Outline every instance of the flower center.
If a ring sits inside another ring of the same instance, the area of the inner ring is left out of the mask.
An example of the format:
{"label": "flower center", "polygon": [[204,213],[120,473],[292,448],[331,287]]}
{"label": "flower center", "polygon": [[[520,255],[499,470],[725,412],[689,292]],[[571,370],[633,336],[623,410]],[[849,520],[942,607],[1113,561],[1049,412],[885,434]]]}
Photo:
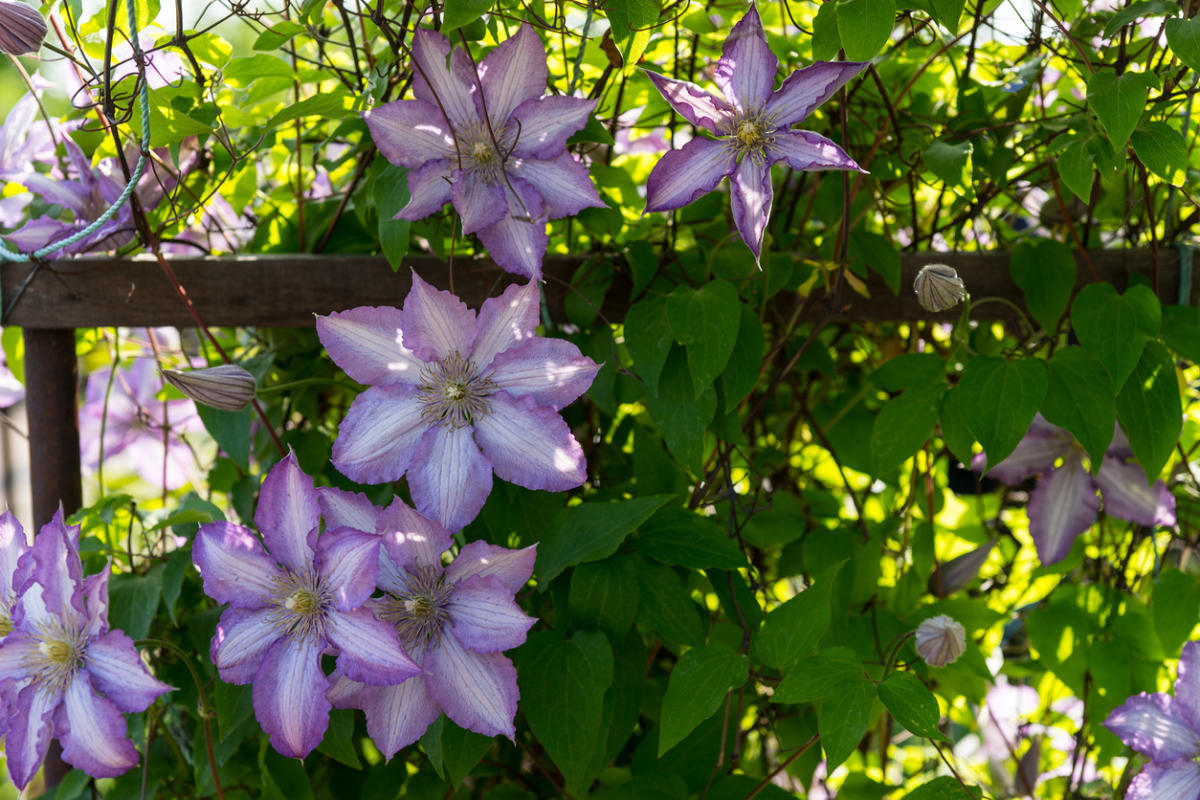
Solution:
{"label": "flower center", "polygon": [[418,398],[423,407],[422,418],[429,424],[444,422],[455,429],[467,426],[486,415],[490,409],[488,398],[496,389],[494,382],[484,375],[470,360],[455,352],[442,361],[427,365],[421,374],[418,389]]}
{"label": "flower center", "polygon": [[749,120],[742,122],[737,131],[737,137],[744,148],[751,148],[760,146],[764,140],[764,136],[758,124]]}
{"label": "flower center", "polygon": [[12,632],[13,626],[11,615],[16,599],[15,593],[4,597],[0,597],[0,639],[2,639]]}
{"label": "flower center", "polygon": [[718,133],[726,137],[726,147],[740,159],[747,156],[760,161],[766,157],[767,151],[773,148],[777,127],[774,116],[765,112],[762,107],[748,109],[729,119],[718,126]]}
{"label": "flower center", "polygon": [[287,572],[282,576],[276,578],[271,600],[276,609],[267,618],[280,634],[301,640],[311,640],[324,638],[327,615],[332,603],[332,593],[321,577],[311,570],[306,570],[302,573]]}
{"label": "flower center", "polygon": [[39,625],[34,637],[37,645],[27,651],[23,665],[28,670],[33,682],[46,691],[55,694],[65,691],[77,670],[83,666],[87,649],[87,637],[82,624],[74,620],[52,618]]}
{"label": "flower center", "polygon": [[509,141],[512,137],[508,129],[497,127],[490,129],[483,121],[467,125],[456,128],[458,151],[462,159],[462,169],[473,174],[474,178],[490,185],[502,183],[504,179],[504,159],[499,154],[511,148]]}
{"label": "flower center", "polygon": [[383,600],[379,618],[394,625],[402,644],[412,647],[422,647],[438,643],[443,626],[451,619],[447,609],[453,588],[445,583],[441,567],[422,566],[405,569],[401,591],[391,593]]}

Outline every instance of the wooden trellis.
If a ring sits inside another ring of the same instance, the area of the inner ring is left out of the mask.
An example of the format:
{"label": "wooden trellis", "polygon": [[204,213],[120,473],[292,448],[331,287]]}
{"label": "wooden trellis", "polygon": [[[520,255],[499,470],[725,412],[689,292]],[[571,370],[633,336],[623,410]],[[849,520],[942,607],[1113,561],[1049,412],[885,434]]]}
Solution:
{"label": "wooden trellis", "polygon": [[[78,415],[78,377],[75,350],[75,328],[102,326],[195,326],[195,322],[155,258],[139,257],[121,260],[86,258],[48,263],[35,270],[32,264],[0,263],[0,297],[10,310],[2,325],[24,328],[27,409],[34,525],[39,527],[51,518],[61,502],[68,513],[82,503]],[[447,264],[431,257],[413,257],[396,273],[381,256],[260,255],[256,256],[169,259],[171,267],[203,321],[210,326],[305,327],[313,324],[313,315],[364,305],[401,305],[411,286],[409,267],[435,285],[447,289]],[[800,305],[801,319],[829,318],[857,322],[956,318],[957,310],[934,316],[920,308],[910,288],[915,274],[923,264],[938,262],[955,266],[974,298],[1001,297],[1023,306],[1021,291],[1010,281],[1007,252],[902,254],[900,293],[895,296],[873,272],[867,280],[870,299],[845,290],[836,309],[821,294],[807,299],[778,295],[776,302]],[[1135,272],[1155,284],[1163,304],[1196,304],[1199,283],[1183,272],[1179,255],[1169,248],[1156,251],[1095,251],[1077,258],[1080,287],[1097,277],[1123,290]],[[474,309],[511,280],[490,261],[455,260],[454,291]],[[548,257],[544,263],[546,304],[552,319],[563,319],[563,303],[573,274],[596,256]],[[628,271],[617,255],[616,278],[601,311],[610,321],[619,322],[631,301]],[[977,317],[1006,320],[1016,315],[1005,303],[991,303],[981,307]]]}

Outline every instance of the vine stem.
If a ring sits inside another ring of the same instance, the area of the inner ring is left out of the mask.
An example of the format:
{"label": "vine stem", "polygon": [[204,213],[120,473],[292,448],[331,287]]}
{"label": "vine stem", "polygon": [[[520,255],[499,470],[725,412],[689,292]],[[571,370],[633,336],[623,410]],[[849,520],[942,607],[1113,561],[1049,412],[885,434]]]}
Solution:
{"label": "vine stem", "polygon": [[819,740],[819,734],[814,733],[811,737],[783,762],[761,781],[746,795],[744,800],[750,800],[761,792],[771,783],[772,779],[785,770]]}

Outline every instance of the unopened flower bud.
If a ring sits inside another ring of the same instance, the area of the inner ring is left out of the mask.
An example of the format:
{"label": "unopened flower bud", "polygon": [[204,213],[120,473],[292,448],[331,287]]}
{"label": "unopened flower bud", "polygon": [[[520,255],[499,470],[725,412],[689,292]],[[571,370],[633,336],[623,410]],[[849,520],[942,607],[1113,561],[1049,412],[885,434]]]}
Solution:
{"label": "unopened flower bud", "polygon": [[974,580],[999,538],[993,536],[987,543],[936,567],[927,582],[930,593],[940,598],[948,596],[964,588]]}
{"label": "unopened flower bud", "polygon": [[939,615],[922,621],[916,632],[916,648],[918,653],[931,666],[944,666],[957,660],[966,650],[965,631],[962,625],[947,615]]}
{"label": "unopened flower bud", "polygon": [[47,31],[47,25],[41,14],[33,8],[23,3],[10,0],[0,0],[0,52],[12,55],[21,55],[34,53],[39,49]]}
{"label": "unopened flower bud", "polygon": [[919,303],[924,309],[934,312],[944,311],[958,304],[966,294],[965,284],[952,267],[942,264],[928,264],[920,269],[914,281],[914,289]]}
{"label": "unopened flower bud", "polygon": [[162,370],[163,378],[192,400],[221,410],[238,411],[246,407],[254,397],[256,390],[255,378],[246,370],[238,365],[222,365],[214,367],[184,371],[169,369]]}

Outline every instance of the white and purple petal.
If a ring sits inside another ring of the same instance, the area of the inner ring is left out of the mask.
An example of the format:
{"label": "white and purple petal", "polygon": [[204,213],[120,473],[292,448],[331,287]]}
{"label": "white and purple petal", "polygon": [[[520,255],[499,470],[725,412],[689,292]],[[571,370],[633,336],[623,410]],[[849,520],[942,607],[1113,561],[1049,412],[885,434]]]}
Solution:
{"label": "white and purple petal", "polygon": [[480,654],[465,650],[451,631],[426,653],[423,663],[427,674],[425,680],[431,697],[455,723],[462,727],[487,736],[504,735],[511,739],[515,736],[514,721],[519,695],[516,672],[511,662],[499,653]]}
{"label": "white and purple petal", "polygon": [[1045,565],[1056,563],[1066,557],[1077,537],[1095,521],[1099,507],[1094,484],[1089,473],[1083,468],[1081,454],[1069,455],[1064,464],[1043,476],[1030,496],[1027,511],[1030,522],[1029,530],[1036,546],[1039,559]]}
{"label": "white and purple petal", "polygon": [[[24,529],[11,510],[6,510],[0,517],[0,600],[15,593],[24,581],[22,576],[18,576],[18,564],[22,555],[28,551],[29,547]],[[25,563],[29,563],[28,558]]]}
{"label": "white and purple petal", "polygon": [[374,484],[397,480],[409,469],[416,446],[430,425],[421,418],[424,406],[420,403],[415,388],[405,385],[372,386],[356,398],[341,423],[332,450],[332,462],[344,475],[359,483]]}
{"label": "white and purple petal", "polygon": [[464,71],[458,64],[447,67],[451,44],[445,36],[427,29],[419,28],[414,35],[411,50],[414,67],[413,88],[418,99],[423,100],[439,109],[439,117],[448,116],[452,126],[466,126],[480,122],[477,106],[472,95],[474,88]]}
{"label": "white and purple petal", "polygon": [[99,690],[122,711],[132,713],[144,711],[159,696],[173,689],[155,678],[149,672],[131,638],[122,631],[115,630],[89,640],[84,667]]}
{"label": "white and purple petal", "polygon": [[1184,645],[1178,665],[1178,669],[1175,685],[1175,701],[1176,709],[1184,718],[1191,729],[1200,732],[1200,641],[1190,641]]}
{"label": "white and purple petal", "polygon": [[455,170],[451,172],[453,204],[462,221],[462,233],[473,234],[500,221],[506,215],[505,188],[499,183],[489,183],[474,171],[462,170]]}
{"label": "white and purple petal", "polygon": [[436,289],[413,271],[411,289],[404,302],[402,313],[403,332],[402,337],[405,344],[417,357],[426,362],[440,361],[455,353],[464,354],[469,353],[475,334],[477,315],[456,296],[448,291]]}
{"label": "white and purple petal", "polygon": [[491,490],[492,484],[492,465],[473,440],[471,427],[453,428],[442,425],[432,429],[421,439],[413,459],[414,465],[408,476],[410,491],[418,512],[451,531],[458,531],[477,516]]}
{"label": "white and purple petal", "polygon": [[441,706],[429,695],[426,676],[420,675],[395,686],[365,687],[357,694],[358,704],[365,712],[367,719],[367,732],[379,751],[389,760],[401,749],[417,741],[442,712]]}
{"label": "white and purple petal", "polygon": [[394,565],[408,569],[414,567],[441,566],[441,556],[453,543],[452,535],[443,526],[419,514],[400,498],[396,498],[381,515],[378,521],[378,530],[383,540],[389,558]]}
{"label": "white and purple petal", "polygon": [[475,422],[475,440],[492,465],[497,476],[509,482],[535,490],[562,491],[581,486],[587,479],[586,461],[581,447],[572,435],[570,429],[556,410],[539,406],[531,397],[511,398],[501,392],[491,397],[489,413]]}
{"label": "white and purple petal", "polygon": [[108,585],[111,572],[111,559],[103,571],[89,576],[84,579],[82,590],[87,619],[85,631],[89,637],[102,635],[108,631],[108,608],[109,604]]}
{"label": "white and purple petal", "polygon": [[193,562],[201,574],[205,593],[220,603],[228,603],[235,607],[257,608],[267,605],[273,595],[276,578],[282,574],[275,559],[267,555],[257,537],[248,529],[235,523],[219,521],[201,526],[195,538],[193,548]]}
{"label": "white and purple petal", "polygon": [[365,533],[349,527],[327,529],[317,542],[316,569],[328,589],[333,595],[335,608],[344,611],[360,607],[375,590],[381,540],[375,533]]}
{"label": "white and purple petal", "polygon": [[324,695],[329,683],[321,668],[321,654],[326,645],[323,640],[282,637],[267,650],[253,684],[253,705],[256,717],[276,750],[287,757],[304,758],[321,742],[327,727],[331,705]]}
{"label": "white and purple petal", "polygon": [[756,263],[760,260],[763,241],[772,206],[774,189],[771,181],[770,164],[762,159],[744,157],[733,172],[731,178],[731,208],[736,228],[744,241],[754,255]]}
{"label": "white and purple petal", "polygon": [[488,115],[494,122],[502,124],[508,120],[516,108],[526,101],[541,97],[545,92],[548,75],[546,50],[540,38],[528,23],[521,25],[516,34],[508,38],[485,57],[479,66],[479,73]]}
{"label": "white and purple petal", "polygon": [[5,756],[10,776],[19,790],[23,790],[35,776],[48,750],[54,727],[54,713],[60,704],[62,695],[42,691],[38,685],[29,684],[20,690],[10,710],[9,723],[5,743]]}
{"label": "white and purple petal", "polygon": [[526,277],[540,283],[542,263],[548,244],[548,237],[543,216],[543,202],[533,185],[513,175],[508,182],[515,191],[507,191],[508,215],[495,224],[479,232],[478,237],[495,263],[508,272]]}
{"label": "white and purple petal", "polygon": [[760,18],[755,5],[751,4],[749,9],[728,35],[723,46],[722,55],[716,64],[714,77],[724,96],[741,110],[760,109],[771,96],[778,65],[778,60],[768,46]]}
{"label": "white and purple petal", "polygon": [[222,680],[233,685],[243,685],[251,682],[260,669],[267,651],[284,633],[277,624],[277,606],[251,609],[227,608],[222,614],[210,646],[210,658],[218,670]]}
{"label": "white and purple petal", "polygon": [[38,654],[37,649],[40,642],[32,637],[27,631],[18,628],[0,641],[0,688],[10,681],[18,683],[30,677]]}
{"label": "white and purple petal", "polygon": [[798,131],[776,131],[768,152],[773,160],[783,160],[793,169],[802,171],[819,170],[834,170],[865,171],[840,147],[829,139],[814,132],[800,130]]}
{"label": "white and purple petal", "polygon": [[711,133],[716,133],[719,125],[733,117],[734,111],[725,101],[712,95],[691,82],[675,79],[647,70],[642,70],[674,110],[695,126],[703,128]]}
{"label": "white and purple petal", "polygon": [[93,777],[116,777],[137,764],[139,756],[126,734],[127,721],[121,711],[113,702],[95,693],[84,670],[77,673],[65,692],[62,704],[57,712],[56,729],[63,748],[63,759]]}
{"label": "white and purple petal", "polygon": [[574,156],[564,151],[551,160],[531,159],[517,159],[511,165],[511,173],[529,182],[542,197],[544,210],[548,218],[555,219],[574,215],[588,207],[605,207],[591,180],[587,167]]}
{"label": "white and purple petal", "polygon": [[424,364],[402,342],[402,312],[394,307],[361,307],[316,317],[316,327],[319,338],[333,360],[348,376],[362,384],[379,385],[394,383],[417,384]]}
{"label": "white and purple petal", "polygon": [[463,581],[472,576],[495,576],[512,594],[523,588],[532,575],[536,559],[536,545],[517,550],[492,545],[479,539],[466,544],[446,570],[446,579],[452,583]]}
{"label": "white and purple petal", "polygon": [[289,450],[288,455],[271,468],[262,484],[255,514],[255,520],[270,556],[297,574],[302,574],[313,567],[314,547],[319,530],[320,512],[313,480],[301,470],[293,452]]}
{"label": "white and purple petal", "polygon": [[1200,733],[1192,729],[1171,696],[1161,693],[1149,694],[1141,693],[1127,699],[1124,703],[1109,714],[1104,725],[1126,744],[1159,762],[1182,758],[1194,758],[1200,755]]}
{"label": "white and purple petal", "polygon": [[[1073,450],[1074,438],[1070,433],[1046,421],[1039,413],[1034,418],[1028,430],[1008,457],[987,471],[988,476],[1011,486],[1018,485],[1026,478],[1036,474],[1049,472],[1059,458],[1068,456]],[[974,460],[971,468],[982,470],[986,461],[986,453],[977,465]]]}
{"label": "white and purple petal", "polygon": [[364,494],[346,491],[333,487],[319,487],[317,491],[322,518],[327,528],[346,527],[369,533],[375,532],[377,519],[383,509],[373,504]]}
{"label": "white and purple petal", "polygon": [[414,169],[434,160],[455,158],[455,139],[451,134],[443,116],[437,107],[422,100],[401,100],[388,103],[368,111],[363,115],[374,142],[382,154],[393,164]]}
{"label": "white and purple petal", "polygon": [[478,329],[471,353],[471,359],[479,368],[492,364],[497,355],[506,351],[518,344],[534,337],[539,320],[540,301],[538,285],[532,281],[524,284],[510,284],[500,296],[486,299],[479,310]]}
{"label": "white and purple petal", "polygon": [[491,380],[501,389],[514,397],[531,396],[537,404],[558,410],[573,402],[590,386],[600,366],[580,352],[575,345],[565,340],[537,337],[528,340],[498,355],[492,362]]}
{"label": "white and purple petal", "polygon": [[520,158],[530,158],[547,159],[556,157],[564,151],[567,139],[574,133],[584,127],[590,114],[594,111],[598,101],[562,96],[546,96],[525,101],[513,111],[512,118],[515,124],[517,138],[510,155]]}
{"label": "white and purple petal", "polygon": [[390,624],[380,621],[366,608],[330,613],[326,630],[329,641],[339,650],[337,663],[339,672],[352,680],[370,685],[381,686],[396,684],[420,674],[421,668],[402,650],[394,628]]}
{"label": "white and purple petal", "polygon": [[41,588],[40,607],[34,615],[30,615],[31,604],[22,602],[26,614],[30,616],[27,622],[37,622],[46,615],[58,618],[72,614],[84,616],[86,612],[82,595],[79,591],[82,581],[82,567],[78,551],[78,527],[73,525],[71,530],[64,523],[61,505],[51,521],[42,527],[28,553],[32,563],[27,582],[36,582]]}
{"label": "white and purple petal", "polygon": [[536,621],[521,610],[514,600],[513,593],[497,577],[474,575],[456,584],[447,609],[450,615],[452,633],[466,649],[479,653],[499,652],[520,646],[526,640],[526,634]]}
{"label": "white and purple petal", "polygon": [[724,142],[697,136],[679,149],[667,152],[652,170],[647,180],[647,192],[646,211],[663,211],[681,208],[714,189],[721,179],[733,172],[736,165],[735,154]]}
{"label": "white and purple petal", "polygon": [[1138,463],[1123,460],[1109,453],[1105,455],[1095,481],[1100,490],[1106,514],[1145,526],[1170,526],[1176,524],[1175,499],[1162,480],[1148,486],[1145,470]]}
{"label": "white and purple petal", "polygon": [[842,86],[865,68],[869,62],[816,62],[809,66],[794,72],[785,79],[779,90],[775,91],[767,101],[764,110],[775,119],[778,126],[782,128],[801,122],[837,92]]}
{"label": "white and purple petal", "polygon": [[410,197],[409,202],[392,218],[411,221],[420,220],[440,210],[453,199],[452,174],[456,160],[440,160],[431,162],[409,172],[407,177]]}
{"label": "white and purple petal", "polygon": [[1132,780],[1123,800],[1200,800],[1200,764],[1191,759],[1179,759],[1174,761],[1150,763]]}

